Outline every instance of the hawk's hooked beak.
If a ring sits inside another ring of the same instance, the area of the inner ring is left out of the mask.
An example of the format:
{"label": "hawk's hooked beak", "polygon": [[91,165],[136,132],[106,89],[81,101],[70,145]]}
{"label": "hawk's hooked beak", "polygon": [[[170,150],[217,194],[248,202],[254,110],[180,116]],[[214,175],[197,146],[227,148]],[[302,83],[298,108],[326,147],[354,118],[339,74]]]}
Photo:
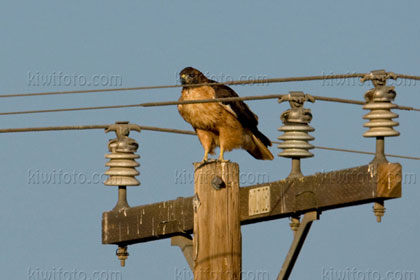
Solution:
{"label": "hawk's hooked beak", "polygon": [[181,74],[180,78],[181,84],[185,84],[186,82],[187,75],[185,74]]}

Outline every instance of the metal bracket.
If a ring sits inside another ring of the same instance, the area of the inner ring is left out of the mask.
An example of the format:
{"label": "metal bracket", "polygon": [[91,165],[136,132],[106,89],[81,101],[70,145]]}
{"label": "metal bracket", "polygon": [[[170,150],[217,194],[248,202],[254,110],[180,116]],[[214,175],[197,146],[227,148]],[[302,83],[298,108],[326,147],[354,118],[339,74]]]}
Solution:
{"label": "metal bracket", "polygon": [[193,248],[192,237],[189,235],[179,235],[177,236],[171,237],[171,246],[178,246],[181,250],[191,270],[192,272],[193,270],[194,265],[193,256]]}
{"label": "metal bracket", "polygon": [[280,272],[276,280],[284,280],[288,279],[291,273],[295,263],[302,248],[305,240],[308,234],[313,221],[319,219],[319,215],[318,211],[312,211],[304,214],[302,221],[294,237],[294,239],[284,262]]}

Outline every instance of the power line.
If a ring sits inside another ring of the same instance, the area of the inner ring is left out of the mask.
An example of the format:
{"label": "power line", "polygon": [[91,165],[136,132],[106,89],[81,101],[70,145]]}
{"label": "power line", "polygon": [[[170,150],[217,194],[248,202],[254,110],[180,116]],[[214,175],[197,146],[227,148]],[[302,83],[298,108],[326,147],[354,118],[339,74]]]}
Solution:
{"label": "power line", "polygon": [[[346,99],[344,99],[332,97],[315,96],[313,97],[317,100],[331,102],[335,102],[349,104],[361,105],[365,105],[366,103],[362,101]],[[393,109],[401,110],[412,111],[416,111],[420,112],[420,108],[416,108],[409,106],[397,105],[397,107]]]}
{"label": "power line", "polygon": [[60,95],[71,94],[90,93],[113,92],[122,91],[145,90],[161,89],[182,87],[181,86],[183,85],[168,85],[164,86],[152,86],[130,87],[117,88],[105,89],[97,89],[85,90],[63,91],[40,92],[34,93],[28,93],[8,94],[0,95],[0,98],[7,98],[22,97],[37,96]]}
{"label": "power line", "polygon": [[[53,131],[78,130],[104,129],[106,129],[111,125],[82,125],[80,126],[60,126],[40,127],[20,128],[16,128],[0,129],[0,133],[9,133],[30,132]],[[139,126],[141,130],[155,131],[160,132],[180,134],[189,135],[196,135],[196,133],[192,131],[176,129],[156,127],[152,126]],[[320,149],[334,151],[363,154],[374,155],[376,154],[373,152],[369,152],[357,150],[344,149],[319,146],[313,146],[317,149]],[[389,154],[385,154],[386,156],[391,157],[406,159],[416,160],[420,160],[420,157],[405,156],[401,155]],[[272,141],[273,144],[278,144],[283,143],[278,141]]]}
{"label": "power line", "polygon": [[[238,97],[221,98],[211,99],[195,100],[175,101],[153,102],[136,104],[118,105],[102,106],[82,107],[68,108],[52,109],[34,110],[24,111],[4,112],[0,112],[0,116],[5,115],[34,114],[39,113],[50,113],[61,112],[78,111],[91,110],[114,109],[121,108],[144,107],[169,106],[183,104],[211,103],[221,102],[238,101],[247,101],[260,100],[281,98],[285,94],[272,94],[270,95]],[[345,99],[332,97],[312,96],[317,100],[329,102],[334,102],[347,104],[364,105],[365,102],[357,100]],[[420,109],[408,106],[402,106],[398,105],[395,109],[411,111],[420,111]]]}
{"label": "power line", "polygon": [[[145,86],[131,87],[127,87],[104,89],[73,90],[71,91],[53,91],[47,92],[25,93],[6,94],[0,95],[0,98],[7,98],[22,97],[37,96],[60,95],[73,94],[90,93],[113,92],[121,91],[146,90],[163,89],[184,87],[196,87],[206,85],[229,85],[233,86],[235,85],[258,84],[280,83],[289,82],[311,81],[320,80],[342,79],[359,78],[363,78],[366,73],[354,73],[352,74],[347,74],[306,76],[296,77],[274,78],[259,79],[241,80],[221,82],[190,85],[182,85],[178,84],[172,85]],[[420,76],[400,74],[396,74],[397,78],[413,80],[420,80]]]}
{"label": "power line", "polygon": [[0,133],[11,133],[30,132],[53,131],[77,130],[81,130],[100,129],[105,129],[109,127],[109,125],[85,125],[81,126],[60,126],[40,127],[19,128],[14,128],[0,129]]}
{"label": "power line", "polygon": [[[371,155],[375,155],[375,153],[374,152],[370,152],[357,150],[345,149],[339,148],[335,148],[319,146],[313,146],[317,149],[318,149],[343,152],[352,153],[364,154]],[[420,157],[416,157],[400,155],[392,154],[385,154],[385,156],[389,157],[393,157],[398,158],[416,160],[420,160]],[[281,142],[275,142],[278,144]]]}
{"label": "power line", "polygon": [[[208,103],[224,102],[235,101],[251,101],[255,100],[274,99],[280,98],[286,95],[284,94],[273,94],[271,95],[253,96],[239,97],[219,98],[211,99],[193,100],[175,101],[155,102],[145,103],[141,103],[142,107],[168,106],[173,105],[187,104]],[[357,100],[346,99],[330,97],[312,96],[317,100],[331,102],[335,102],[349,104],[364,105],[365,102]],[[408,108],[407,106],[403,106],[404,108]]]}
{"label": "power line", "polygon": [[173,101],[156,102],[142,103],[141,106],[144,107],[170,106],[174,105],[189,104],[213,103],[221,102],[238,101],[262,100],[269,99],[273,99],[280,98],[284,96],[284,94],[273,94],[271,95],[253,96],[237,97],[219,98],[209,99],[195,100]]}
{"label": "power line", "polygon": [[395,75],[399,78],[411,80],[420,80],[420,76],[410,75],[401,74],[397,74]]}
{"label": "power line", "polygon": [[54,109],[34,110],[24,111],[4,112],[0,112],[0,116],[3,115],[12,115],[27,114],[46,113],[65,112],[76,111],[95,110],[108,109],[127,108],[134,107],[138,107],[141,105],[139,104],[130,104],[126,105],[118,105],[102,106],[84,107],[66,108]]}
{"label": "power line", "polygon": [[[209,99],[195,100],[173,101],[155,102],[145,103],[139,104],[139,106],[146,107],[165,106],[185,104],[210,103],[222,102],[237,101],[248,101],[270,99],[282,98],[286,94],[273,94],[271,95],[254,96],[238,97],[221,98]],[[362,101],[349,99],[330,97],[316,96],[312,96],[317,100],[321,101],[342,103],[346,104],[365,105],[366,103]],[[420,111],[420,109],[408,106],[402,106],[398,105],[395,109],[411,111]]]}
{"label": "power line", "polygon": [[[20,128],[16,128],[0,129],[0,133],[11,133],[32,132],[55,131],[78,130],[84,130],[103,129],[107,129],[110,125],[104,124],[106,125],[90,125],[68,126],[60,126],[38,127]],[[195,135],[197,134],[192,131],[183,130],[167,128],[163,128],[151,126],[145,126],[139,125],[141,130],[145,130],[163,132],[180,134]]]}
{"label": "power line", "polygon": [[[366,74],[362,73],[356,73],[352,74],[325,75],[311,76],[296,77],[276,78],[258,79],[230,81],[222,82],[201,84],[189,85],[187,87],[197,87],[205,85],[232,85],[259,84],[279,83],[288,82],[308,81],[321,80],[340,79],[357,78],[361,78]],[[49,92],[27,93],[8,94],[0,95],[0,98],[26,97],[33,96],[61,95],[70,94],[91,93],[123,91],[163,89],[184,87],[186,85],[175,84],[177,85],[142,86],[136,87],[128,87],[105,89],[76,90],[70,91],[53,91]]]}

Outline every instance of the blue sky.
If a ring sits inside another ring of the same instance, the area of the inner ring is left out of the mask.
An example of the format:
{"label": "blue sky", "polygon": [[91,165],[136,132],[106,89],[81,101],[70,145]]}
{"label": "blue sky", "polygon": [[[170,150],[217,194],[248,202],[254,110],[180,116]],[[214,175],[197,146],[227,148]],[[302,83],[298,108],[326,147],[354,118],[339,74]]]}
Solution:
{"label": "blue sky", "polygon": [[[105,83],[97,86],[54,84],[39,85],[32,82],[34,75],[55,75],[92,77],[120,77],[121,87],[175,84],[180,70],[188,65],[219,78],[239,79],[243,77],[281,77],[364,72],[379,69],[420,76],[420,35],[419,2],[413,1],[355,1],[343,3],[336,1],[263,2],[239,1],[116,2],[112,1],[16,1],[4,0],[0,12],[0,78],[0,94],[113,87]],[[101,213],[113,208],[117,195],[116,189],[99,183],[37,183],[31,180],[36,172],[72,174],[83,174],[90,178],[105,171],[108,135],[100,130],[2,134],[0,206],[1,238],[1,279],[36,279],[36,272],[67,271],[84,271],[91,279],[94,272],[121,272],[123,279],[191,279],[178,275],[187,265],[178,248],[170,247],[170,240],[165,240],[131,246],[126,268],[120,268],[115,255],[115,246],[101,245]],[[412,271],[420,278],[417,203],[420,197],[417,181],[403,184],[403,198],[388,202],[383,224],[376,224],[370,205],[340,209],[323,213],[320,221],[315,222],[293,272],[292,279],[334,279],[328,271],[343,271],[354,268],[364,276],[369,270],[381,273]],[[143,131],[132,135],[139,143],[141,187],[129,188],[128,200],[132,206],[193,195],[192,182],[178,183],[175,176],[181,172],[192,173],[192,163],[202,159],[202,149],[196,137]],[[162,107],[8,116],[1,116],[0,128],[66,125],[108,124],[117,121],[128,121],[144,125],[190,129],[178,114],[176,107]],[[305,106],[312,109],[315,145],[374,151],[374,140],[363,138],[364,111],[358,106],[319,102]],[[249,272],[264,271],[275,280],[293,237],[286,219],[243,227],[243,270]],[[1,99],[0,112],[70,107],[126,104],[179,99],[180,89],[81,94],[58,96]],[[363,95],[372,86],[352,80],[344,84],[320,81],[234,87],[241,96],[288,92],[292,90],[301,90],[311,94],[363,100]],[[417,112],[398,111],[401,136],[386,140],[387,153],[419,156]],[[304,174],[363,165],[371,160],[370,156],[314,150],[315,157],[302,162]],[[271,181],[285,178],[291,169],[289,160],[277,157],[273,162],[256,161],[242,150],[226,154],[226,158],[239,163],[242,173],[263,174]],[[260,120],[260,129],[273,140],[279,136],[280,115],[289,106],[269,100],[248,103]],[[420,107],[419,83],[397,85],[396,104]],[[419,162],[391,159],[402,163],[404,173],[418,175]],[[278,149],[272,146],[273,155]]]}

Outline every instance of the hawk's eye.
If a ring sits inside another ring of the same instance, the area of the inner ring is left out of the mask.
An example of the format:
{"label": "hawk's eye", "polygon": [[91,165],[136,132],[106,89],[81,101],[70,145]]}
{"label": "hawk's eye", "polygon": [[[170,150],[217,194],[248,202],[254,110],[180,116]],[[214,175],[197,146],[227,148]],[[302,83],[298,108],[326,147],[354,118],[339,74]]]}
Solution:
{"label": "hawk's eye", "polygon": [[194,78],[195,74],[192,73],[190,74],[189,75],[190,78]]}

